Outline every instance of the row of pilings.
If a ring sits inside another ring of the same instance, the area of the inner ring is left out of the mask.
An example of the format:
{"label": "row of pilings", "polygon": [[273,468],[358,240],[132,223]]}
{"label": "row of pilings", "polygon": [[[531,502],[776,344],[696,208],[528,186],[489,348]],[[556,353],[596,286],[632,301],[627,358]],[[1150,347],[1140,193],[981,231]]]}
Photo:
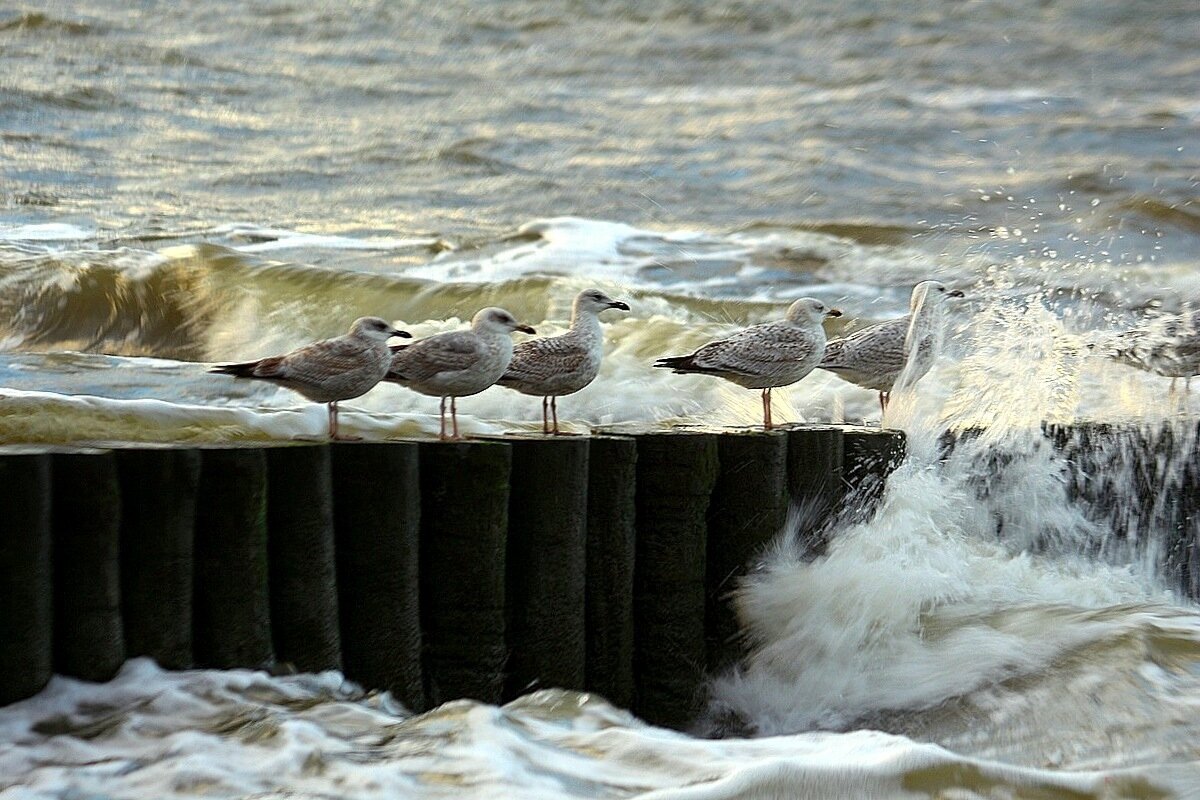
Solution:
{"label": "row of pilings", "polygon": [[655,723],[683,727],[699,710],[706,675],[738,658],[737,626],[725,597],[746,565],[783,527],[790,502],[827,516],[853,491],[857,508],[870,501],[905,450],[901,433],[839,426],[801,426],[768,432],[671,431],[579,437],[188,448],[169,447],[72,450],[0,449],[0,704],[34,695],[57,673],[92,681],[108,680],[128,657],[148,656],[167,668],[288,668],[306,672],[336,669],[369,689],[385,689],[415,712],[461,697],[498,704],[539,687],[591,690]]}
{"label": "row of pilings", "polygon": [[[1002,438],[970,451],[973,463],[960,465],[980,500],[1008,490],[1005,475],[1012,471],[1019,482],[1021,471],[1012,469],[1020,459],[1034,459],[1053,470],[1060,483],[1064,499],[1096,527],[1090,535],[1074,544],[1083,554],[1120,563],[1137,561],[1160,576],[1168,588],[1184,597],[1200,599],[1200,425],[1194,418],[1180,417],[1156,422],[1042,424],[1039,435]],[[949,458],[964,443],[986,435],[980,428],[942,434],[942,458]],[[1003,518],[996,519],[998,537],[1005,537]]]}

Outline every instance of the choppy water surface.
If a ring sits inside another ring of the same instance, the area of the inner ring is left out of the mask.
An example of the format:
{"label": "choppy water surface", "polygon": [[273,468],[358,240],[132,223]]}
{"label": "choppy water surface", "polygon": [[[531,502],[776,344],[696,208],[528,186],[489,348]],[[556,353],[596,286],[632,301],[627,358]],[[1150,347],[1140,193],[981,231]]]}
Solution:
{"label": "choppy water surface", "polygon": [[[912,282],[935,276],[965,291],[935,370],[892,405],[887,423],[908,430],[914,445],[874,520],[841,526],[827,555],[811,561],[781,543],[736,600],[753,652],[737,675],[714,676],[709,722],[753,738],[699,739],[649,728],[599,699],[549,691],[500,709],[458,703],[417,718],[328,676],[275,679],[247,673],[162,673],[135,661],[112,687],[57,682],[42,696],[0,712],[0,797],[736,797],[1150,797],[1200,795],[1200,620],[1160,548],[1165,523],[1151,514],[1097,517],[1066,495],[1069,467],[1040,444],[1039,423],[1092,419],[1186,428],[1197,403],[1166,394],[1166,380],[1105,361],[1086,346],[1102,331],[1196,302],[1199,292],[1200,13],[1192,2],[833,3],[565,2],[513,3],[47,2],[0,9],[0,441],[11,442],[214,440],[318,436],[326,414],[285,391],[205,376],[206,362],[266,355],[341,331],[359,314],[385,315],[420,335],[457,326],[480,306],[499,303],[547,333],[562,328],[574,292],[595,284],[634,307],[605,321],[610,347],[598,383],[559,404],[569,425],[756,422],[758,396],[715,381],[662,374],[646,364],[747,323],[770,318],[801,293],[841,306],[851,326],[903,313]],[[878,420],[874,395],[820,372],[777,396],[777,420]],[[387,385],[350,404],[342,423],[352,432],[376,437],[434,431],[436,402]],[[459,403],[466,432],[537,429],[538,401],[497,388]],[[993,429],[942,464],[933,442],[947,426]],[[1143,509],[1133,475],[1114,481],[1118,508]]]}

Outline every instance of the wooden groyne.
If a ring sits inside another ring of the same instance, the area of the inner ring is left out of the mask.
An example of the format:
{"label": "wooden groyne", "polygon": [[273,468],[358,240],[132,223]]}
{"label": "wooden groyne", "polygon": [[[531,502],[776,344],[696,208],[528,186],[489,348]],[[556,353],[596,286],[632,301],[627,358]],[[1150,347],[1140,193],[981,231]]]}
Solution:
{"label": "wooden groyne", "polygon": [[[1019,482],[1022,470],[1013,468],[1022,459],[1032,460],[1038,470],[1053,469],[1061,485],[1064,498],[1097,528],[1091,540],[1076,544],[1099,556],[1110,554],[1122,561],[1136,556],[1143,564],[1152,564],[1171,588],[1187,598],[1200,598],[1200,424],[1193,418],[1180,417],[1160,422],[1043,424],[1040,435],[997,441],[969,451],[971,461],[958,467],[980,499],[1014,491],[1003,476],[1012,473]],[[954,457],[962,444],[986,435],[980,428],[942,434],[942,459]],[[1004,538],[1003,519],[996,519],[998,537]]]}
{"label": "wooden groyne", "polygon": [[736,628],[724,598],[748,561],[780,530],[792,500],[830,513],[852,487],[878,485],[904,454],[902,433],[834,426],[805,426],[772,431],[670,431],[554,438],[518,437],[451,442],[412,441],[233,447],[54,450],[0,449],[0,704],[38,693],[54,672],[94,681],[109,680],[127,657],[149,656],[165,667],[338,669],[368,688],[387,689],[413,711],[463,697],[498,704],[535,688],[552,686],[597,692],[657,724],[685,726],[699,709],[705,675],[737,658]]}

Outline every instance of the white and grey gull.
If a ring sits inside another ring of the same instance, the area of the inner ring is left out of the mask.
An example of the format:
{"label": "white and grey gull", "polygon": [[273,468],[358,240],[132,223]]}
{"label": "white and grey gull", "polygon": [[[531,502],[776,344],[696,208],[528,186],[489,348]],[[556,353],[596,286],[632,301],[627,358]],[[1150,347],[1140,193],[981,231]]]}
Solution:
{"label": "white and grey gull", "polygon": [[841,310],[828,308],[823,302],[812,298],[800,298],[790,305],[783,320],[751,326],[723,339],[704,345],[690,355],[658,359],[654,367],[667,368],[682,374],[694,373],[714,375],[749,389],[761,389],[764,429],[772,428],[771,389],[797,383],[816,368],[825,352],[826,337],[823,325],[824,318],[841,316]]}
{"label": "white and grey gull", "polygon": [[917,284],[911,293],[909,314],[862,328],[846,336],[828,342],[819,368],[833,372],[843,379],[879,393],[881,412],[886,411],[890,394],[896,382],[905,371],[911,354],[917,354],[908,372],[908,379],[915,382],[925,375],[932,365],[935,338],[943,322],[944,301],[948,298],[964,296],[961,291],[950,291],[940,282],[929,280]]}
{"label": "white and grey gull", "polygon": [[410,334],[377,317],[363,317],[356,320],[346,335],[313,343],[281,355],[246,362],[216,365],[208,372],[270,382],[295,391],[311,401],[328,404],[328,429],[330,438],[338,439],[338,403],[364,395],[384,378],[392,362],[392,354],[386,342],[392,337],[411,338]]}
{"label": "white and grey gull", "polygon": [[1137,328],[1120,332],[1105,341],[1102,348],[1107,356],[1122,363],[1172,379],[1170,392],[1174,392],[1177,378],[1185,378],[1185,393],[1189,391],[1191,378],[1200,374],[1200,311],[1189,311],[1181,314],[1158,317]]}
{"label": "white and grey gull", "polygon": [[603,334],[598,314],[609,309],[630,310],[627,303],[611,299],[599,289],[586,289],[574,298],[569,331],[562,335],[528,341],[515,346],[510,365],[497,383],[527,395],[542,397],[543,434],[559,434],[556,401],[558,397],[578,392],[592,382],[599,372],[604,349]]}
{"label": "white and grey gull", "polygon": [[425,338],[411,344],[392,348],[394,352],[384,380],[395,383],[419,393],[441,398],[439,438],[447,439],[445,412],[449,398],[453,438],[460,438],[456,414],[456,398],[477,394],[495,384],[508,368],[513,356],[512,331],[520,331],[532,334],[536,332],[531,326],[518,322],[512,314],[501,308],[487,307],[474,314],[469,330],[447,332]]}

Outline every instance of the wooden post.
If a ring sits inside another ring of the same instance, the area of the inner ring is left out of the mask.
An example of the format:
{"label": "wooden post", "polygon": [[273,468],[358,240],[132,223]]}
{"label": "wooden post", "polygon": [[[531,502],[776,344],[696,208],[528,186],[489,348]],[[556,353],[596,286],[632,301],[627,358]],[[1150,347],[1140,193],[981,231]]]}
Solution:
{"label": "wooden post", "polygon": [[332,446],[333,501],[337,550],[337,573],[343,657],[347,676],[371,688],[386,688],[410,710],[421,711],[427,708],[421,661],[422,641],[419,592],[419,538],[422,513],[419,495],[418,447],[412,443],[383,443],[337,444]]}
{"label": "wooden post", "polygon": [[506,442],[476,441],[455,442],[424,442],[420,445],[421,523],[420,583],[421,618],[426,647],[425,667],[429,702],[434,706],[456,698],[470,698],[496,704],[502,700],[507,652],[505,636],[505,564],[512,449]]}
{"label": "wooden post", "polygon": [[843,426],[799,425],[787,428],[787,480],[789,497],[797,512],[796,522],[798,535],[808,548],[819,551],[824,545],[825,527],[839,511],[846,492],[843,473],[844,455]]}
{"label": "wooden post", "polygon": [[112,679],[126,658],[120,607],[120,532],[121,501],[115,458],[111,452],[55,453],[52,474],[54,589],[54,671],[97,683]]}
{"label": "wooden post", "polygon": [[600,694],[619,707],[628,709],[633,702],[634,588],[637,442],[632,437],[596,436],[590,442],[588,487],[586,597],[587,652],[585,689]]}
{"label": "wooden post", "polygon": [[268,534],[270,609],[274,646],[277,659],[291,664],[304,673],[342,669],[334,540],[334,519],[330,451],[327,445],[273,447],[267,451],[268,477],[267,523]]}
{"label": "wooden post", "polygon": [[53,666],[53,610],[51,500],[51,459],[47,454],[0,454],[0,516],[4,521],[0,539],[0,705],[27,698],[41,691],[51,677]]}
{"label": "wooden post", "polygon": [[586,536],[589,445],[587,437],[513,439],[506,559],[508,641],[509,655],[506,699],[540,688],[583,689],[586,653],[585,619]]}
{"label": "wooden post", "polygon": [[888,475],[902,462],[905,451],[905,435],[899,431],[858,428],[843,431],[843,444],[844,452],[842,473],[846,487],[846,507],[851,514],[860,517],[872,514],[878,501],[882,496]]}
{"label": "wooden post", "polygon": [[637,546],[635,570],[635,712],[651,723],[680,728],[692,721],[701,708],[706,652],[705,626],[707,519],[710,497],[718,473],[718,447],[716,434],[671,432],[645,434],[638,437],[637,472]]}
{"label": "wooden post", "polygon": [[782,432],[755,432],[721,434],[718,438],[719,471],[709,504],[707,542],[707,662],[709,670],[714,671],[730,666],[741,656],[742,648],[737,639],[738,625],[728,597],[751,561],[781,532],[787,517],[788,503],[788,435]]}
{"label": "wooden post", "polygon": [[263,667],[273,662],[268,586],[268,553],[266,519],[267,485],[266,457],[262,449],[238,448],[203,450],[197,498],[195,533],[194,655],[198,666],[218,669]]}
{"label": "wooden post", "polygon": [[1138,501],[1155,511],[1150,524],[1144,526],[1144,533],[1166,535],[1166,541],[1159,543],[1161,564],[1164,574],[1172,578],[1184,596],[1196,599],[1200,596],[1200,428],[1194,420],[1167,421],[1158,430],[1136,476]]}
{"label": "wooden post", "polygon": [[121,601],[127,656],[148,656],[166,669],[187,669],[193,665],[193,619],[194,525],[201,456],[197,450],[161,449],[119,450],[116,454],[122,501],[121,531]]}

